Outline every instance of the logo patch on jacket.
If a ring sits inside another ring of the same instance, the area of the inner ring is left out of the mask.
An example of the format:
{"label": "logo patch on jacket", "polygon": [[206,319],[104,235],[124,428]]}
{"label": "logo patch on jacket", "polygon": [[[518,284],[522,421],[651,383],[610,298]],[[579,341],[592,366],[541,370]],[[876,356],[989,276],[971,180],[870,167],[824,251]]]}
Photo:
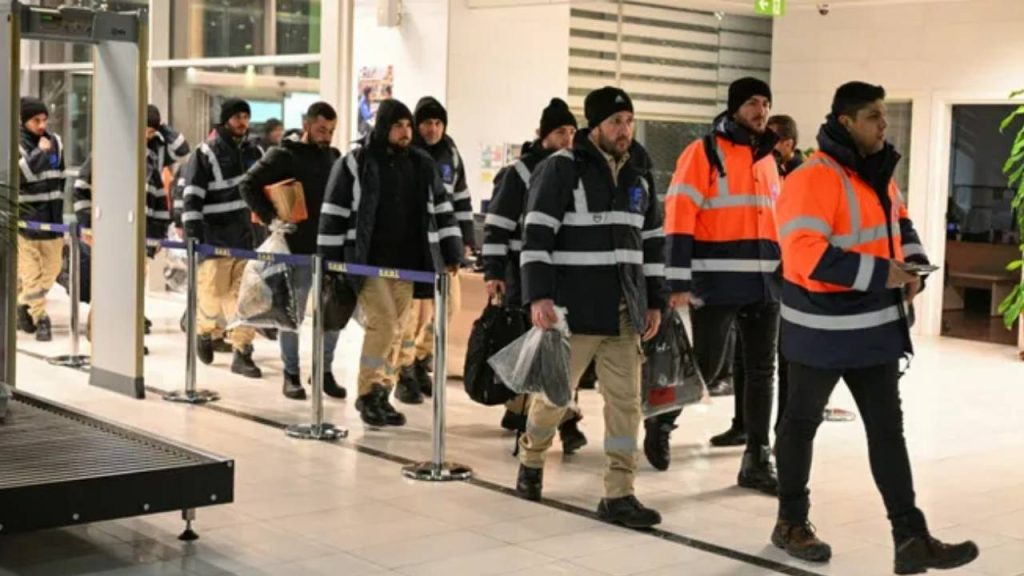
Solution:
{"label": "logo patch on jacket", "polygon": [[454,171],[452,165],[448,164],[440,164],[439,166],[441,173],[442,179],[444,183],[449,184],[453,182],[454,178]]}
{"label": "logo patch on jacket", "polygon": [[49,156],[49,163],[51,169],[55,169],[59,167],[59,155],[56,153],[51,153]]}
{"label": "logo patch on jacket", "polygon": [[640,185],[636,185],[629,190],[629,211],[636,213],[641,213],[642,209],[644,194],[644,190]]}

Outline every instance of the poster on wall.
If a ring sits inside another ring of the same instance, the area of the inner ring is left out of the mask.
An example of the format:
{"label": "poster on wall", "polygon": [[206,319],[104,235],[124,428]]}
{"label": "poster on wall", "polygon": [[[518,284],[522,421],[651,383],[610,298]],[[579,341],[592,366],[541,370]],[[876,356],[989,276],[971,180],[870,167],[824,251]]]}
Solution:
{"label": "poster on wall", "polygon": [[487,184],[492,183],[498,172],[504,167],[510,165],[520,158],[522,151],[522,144],[517,144],[507,143],[503,144],[487,145],[482,148],[481,161],[481,168],[480,179],[482,183]]}
{"label": "poster on wall", "polygon": [[394,80],[392,65],[375,67],[363,67],[359,69],[358,84],[359,96],[357,114],[357,123],[359,136],[362,137],[371,132],[375,123],[376,113],[381,101],[392,97]]}

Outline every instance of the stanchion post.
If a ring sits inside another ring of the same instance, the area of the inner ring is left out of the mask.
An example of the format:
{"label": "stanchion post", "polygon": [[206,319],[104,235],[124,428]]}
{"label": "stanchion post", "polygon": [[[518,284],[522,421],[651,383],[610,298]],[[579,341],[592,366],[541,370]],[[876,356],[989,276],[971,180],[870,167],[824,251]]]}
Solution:
{"label": "stanchion post", "polygon": [[164,400],[173,402],[193,404],[202,404],[213,401],[219,400],[219,394],[213,391],[196,389],[197,331],[197,277],[198,273],[197,248],[198,244],[196,238],[187,238],[186,245],[188,281],[186,316],[187,340],[186,376],[185,389],[170,392],[163,396]]}
{"label": "stanchion post", "polygon": [[[287,435],[294,438],[328,441],[334,441],[348,436],[348,430],[324,422],[323,391],[324,371],[324,348],[323,283],[324,264],[321,255],[313,255],[312,260],[312,293],[313,297],[312,364],[312,390],[313,422],[308,425],[291,425],[286,430]],[[306,302],[298,302],[297,306],[305,306]]]}
{"label": "stanchion post", "polygon": [[450,291],[450,276],[446,273],[439,273],[435,283],[434,348],[434,377],[435,381],[433,393],[432,461],[408,465],[402,469],[403,476],[420,481],[448,481],[467,480],[472,477],[472,469],[464,465],[445,461],[447,356],[448,308],[448,298]]}
{"label": "stanchion post", "polygon": [[55,357],[48,361],[53,365],[74,368],[82,368],[89,365],[89,357],[80,355],[80,316],[79,312],[81,292],[81,252],[79,230],[78,225],[74,224],[68,227],[69,245],[68,285],[70,300],[70,354]]}

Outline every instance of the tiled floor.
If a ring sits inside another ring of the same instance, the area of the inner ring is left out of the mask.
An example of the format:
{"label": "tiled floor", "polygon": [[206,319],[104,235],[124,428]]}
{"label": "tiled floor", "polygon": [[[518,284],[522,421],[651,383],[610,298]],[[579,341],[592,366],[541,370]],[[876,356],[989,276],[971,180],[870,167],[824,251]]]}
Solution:
{"label": "tiled floor", "polygon": [[[455,381],[449,384],[448,458],[471,465],[484,484],[425,485],[402,479],[397,461],[424,459],[430,455],[430,404],[405,409],[411,423],[404,429],[364,430],[351,401],[327,400],[327,419],[352,430],[349,438],[335,446],[288,439],[281,430],[214,410],[165,403],[154,394],[139,402],[88,386],[85,373],[51,367],[37,358],[66,352],[65,305],[55,290],[51,306],[59,336],[46,346],[20,335],[19,375],[22,388],[112,419],[237,459],[236,502],[198,511],[199,542],[187,545],[175,540],[183,526],[177,514],[165,514],[0,539],[0,574],[263,574],[548,575],[745,576],[777,574],[791,566],[800,574],[867,576],[890,574],[892,551],[884,511],[870,477],[861,424],[825,424],[819,433],[812,483],[814,501],[813,520],[836,550],[832,563],[820,567],[792,561],[767,543],[776,508],[774,500],[735,488],[739,451],[708,449],[707,438],[726,427],[732,411],[731,398],[687,410],[673,438],[673,467],[662,474],[643,463],[637,480],[638,497],[664,514],[663,534],[642,534],[607,526],[573,510],[591,511],[601,494],[600,401],[596,393],[583,393],[584,428],[592,444],[570,459],[553,450],[547,465],[545,495],[571,509],[522,502],[493,486],[512,487],[517,464],[511,455],[513,437],[497,429],[501,411],[472,404]],[[906,422],[920,501],[936,534],[949,539],[975,538],[983,548],[980,560],[952,575],[1024,576],[1024,435],[1018,422],[1024,414],[1024,368],[1012,348],[945,339],[920,340],[918,355],[903,387]],[[307,422],[311,403],[286,400],[280,394],[280,368],[275,342],[257,341],[256,358],[267,374],[262,381],[246,381],[227,372],[228,355],[199,370],[199,385],[222,392],[221,406],[285,424]],[[146,368],[147,384],[161,390],[183,385],[184,340],[177,326],[182,304],[172,297],[153,295],[147,305],[148,315],[156,324]],[[360,336],[357,327],[343,334],[334,373],[352,389]],[[840,387],[833,400],[836,406],[854,408],[848,393]],[[717,546],[734,551],[741,559],[704,551]],[[357,446],[394,456],[391,460],[355,450]]]}

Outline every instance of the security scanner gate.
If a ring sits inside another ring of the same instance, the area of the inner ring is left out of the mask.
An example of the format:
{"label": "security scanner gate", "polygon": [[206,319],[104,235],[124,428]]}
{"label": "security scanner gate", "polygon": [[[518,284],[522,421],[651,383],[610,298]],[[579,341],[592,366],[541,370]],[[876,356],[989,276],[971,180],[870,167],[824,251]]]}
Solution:
{"label": "security scanner gate", "polygon": [[[145,13],[121,13],[67,6],[50,10],[10,0],[0,2],[0,60],[0,117],[0,203],[6,207],[17,206],[19,174],[18,133],[20,129],[20,44],[22,40],[87,44],[93,46],[95,68],[93,84],[93,278],[102,280],[101,290],[92,290],[93,321],[91,384],[137,398],[144,397],[142,327],[145,239],[145,124],[148,28]],[[190,527],[196,507],[227,503],[233,500],[234,463],[64,407],[17,390],[15,315],[17,300],[17,214],[1,211],[0,224],[10,244],[0,249],[0,535],[180,509],[188,525],[182,539],[196,539]]]}

